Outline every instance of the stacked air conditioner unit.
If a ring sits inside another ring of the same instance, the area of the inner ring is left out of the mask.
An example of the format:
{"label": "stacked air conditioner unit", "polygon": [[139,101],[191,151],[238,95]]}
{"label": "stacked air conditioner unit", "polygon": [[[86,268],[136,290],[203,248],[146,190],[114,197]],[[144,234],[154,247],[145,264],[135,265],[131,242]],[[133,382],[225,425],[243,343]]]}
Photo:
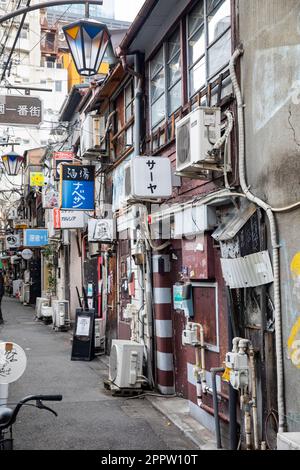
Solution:
{"label": "stacked air conditioner unit", "polygon": [[30,284],[28,283],[24,283],[23,286],[23,304],[25,305],[29,305],[30,301]]}
{"label": "stacked air conditioner unit", "polygon": [[35,311],[36,317],[37,319],[41,319],[42,315],[41,310],[43,305],[44,306],[49,306],[50,304],[50,300],[46,297],[37,297],[36,300],[36,304]]}
{"label": "stacked air conditioner unit", "polygon": [[123,389],[121,388],[140,389],[143,381],[142,376],[143,358],[144,346],[135,342],[126,340],[113,340],[111,350],[109,361],[109,378],[111,389]]}
{"label": "stacked air conditioner unit", "polygon": [[80,140],[81,151],[81,155],[84,159],[93,160],[97,160],[101,156],[108,156],[108,148],[106,136],[106,123],[105,116],[97,116],[88,114],[85,119],[82,126]]}
{"label": "stacked air conditioner unit", "polygon": [[104,320],[100,318],[96,318],[95,321],[95,332],[94,341],[95,353],[99,355],[101,354],[105,354],[105,322]]}
{"label": "stacked air conditioner unit", "polygon": [[53,308],[45,305],[42,305],[41,310],[41,319],[42,319],[44,323],[48,324],[52,323],[53,315]]}
{"label": "stacked air conditioner unit", "polygon": [[51,302],[53,313],[53,327],[56,331],[68,329],[70,326],[69,304],[69,301],[65,300],[58,300],[56,299]]}
{"label": "stacked air conditioner unit", "polygon": [[213,151],[214,144],[221,138],[221,112],[220,108],[198,107],[182,119],[176,125],[176,174],[182,176],[193,177],[209,175],[210,170],[219,171],[222,169],[220,150]]}

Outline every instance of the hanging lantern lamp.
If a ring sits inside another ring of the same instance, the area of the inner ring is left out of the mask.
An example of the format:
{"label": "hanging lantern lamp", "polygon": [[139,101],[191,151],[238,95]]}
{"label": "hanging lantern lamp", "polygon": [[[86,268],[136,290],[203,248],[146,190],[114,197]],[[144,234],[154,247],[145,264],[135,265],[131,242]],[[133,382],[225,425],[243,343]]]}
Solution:
{"label": "hanging lantern lamp", "polygon": [[15,176],[18,175],[22,164],[24,160],[24,156],[20,155],[13,151],[10,152],[2,155],[1,157],[3,165],[5,169],[7,175],[11,176]]}
{"label": "hanging lantern lamp", "polygon": [[110,39],[110,35],[106,24],[85,18],[76,22],[67,25],[62,28],[77,70],[80,75],[89,76],[95,75],[97,74],[111,40]]}

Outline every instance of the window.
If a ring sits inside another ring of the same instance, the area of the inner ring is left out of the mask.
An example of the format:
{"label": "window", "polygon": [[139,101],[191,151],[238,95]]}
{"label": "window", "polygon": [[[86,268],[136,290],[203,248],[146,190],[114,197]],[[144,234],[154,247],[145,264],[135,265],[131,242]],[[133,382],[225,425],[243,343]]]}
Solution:
{"label": "window", "polygon": [[198,3],[189,14],[187,19],[188,45],[189,94],[191,97],[214,76],[224,68],[229,61],[231,54],[231,35],[230,0],[205,0]]}
{"label": "window", "polygon": [[[124,105],[125,119],[125,123],[128,123],[130,120],[134,115],[134,84],[132,79],[129,84],[125,87],[124,94]],[[133,131],[134,127],[132,124],[126,131],[126,145],[130,146],[133,145]]]}
{"label": "window", "polygon": [[[157,53],[149,62],[149,94],[151,127],[152,133],[183,104],[183,90],[185,97],[190,99],[203,87],[217,76],[228,65],[231,55],[231,13],[230,6],[231,0],[199,0],[182,21],[187,27],[177,28],[175,32],[164,41]],[[186,30],[186,38],[179,32]],[[180,54],[183,46],[186,54]],[[183,70],[186,75],[186,80],[183,80]],[[180,61],[184,59],[184,65]]]}
{"label": "window", "polygon": [[152,129],[165,119],[165,78],[164,55],[164,51],[162,47],[150,64],[150,88],[151,110],[151,117]]}
{"label": "window", "polygon": [[158,126],[164,120],[166,116],[169,116],[180,107],[182,103],[181,82],[182,75],[181,72],[181,61],[180,57],[181,51],[179,27],[175,32],[160,49],[154,58],[150,61],[150,90],[151,112],[151,117],[152,129]]}
{"label": "window", "polygon": [[55,81],[55,91],[57,92],[61,92],[62,90],[62,82],[60,81]]}
{"label": "window", "polygon": [[181,106],[182,97],[181,88],[182,85],[181,80],[181,64],[180,55],[181,51],[180,44],[180,35],[178,29],[175,34],[170,38],[167,44],[167,73],[168,95],[168,115],[170,115],[175,111]]}
{"label": "window", "polygon": [[28,39],[28,37],[29,31],[27,27],[23,27],[20,32],[20,36],[19,37],[23,39]]}

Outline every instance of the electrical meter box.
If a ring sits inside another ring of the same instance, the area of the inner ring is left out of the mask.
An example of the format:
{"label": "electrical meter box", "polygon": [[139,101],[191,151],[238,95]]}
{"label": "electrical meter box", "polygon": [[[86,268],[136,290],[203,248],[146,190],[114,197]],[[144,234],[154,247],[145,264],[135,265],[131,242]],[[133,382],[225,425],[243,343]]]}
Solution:
{"label": "electrical meter box", "polygon": [[[190,284],[174,284],[173,287],[173,306],[174,310],[180,310],[184,311],[186,317],[190,318],[194,317],[193,300],[192,293],[192,289]],[[189,297],[187,299],[187,293]]]}

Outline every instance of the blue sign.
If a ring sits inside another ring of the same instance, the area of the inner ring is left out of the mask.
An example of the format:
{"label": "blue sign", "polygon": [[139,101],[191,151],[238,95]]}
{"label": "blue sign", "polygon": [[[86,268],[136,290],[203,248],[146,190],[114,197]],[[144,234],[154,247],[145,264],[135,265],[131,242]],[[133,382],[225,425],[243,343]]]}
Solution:
{"label": "blue sign", "polygon": [[70,165],[62,165],[61,178],[61,209],[76,210],[94,210],[95,200],[95,166]]}
{"label": "blue sign", "polygon": [[24,232],[24,241],[23,245],[26,246],[36,247],[48,245],[49,244],[48,235],[48,229],[25,229]]}

